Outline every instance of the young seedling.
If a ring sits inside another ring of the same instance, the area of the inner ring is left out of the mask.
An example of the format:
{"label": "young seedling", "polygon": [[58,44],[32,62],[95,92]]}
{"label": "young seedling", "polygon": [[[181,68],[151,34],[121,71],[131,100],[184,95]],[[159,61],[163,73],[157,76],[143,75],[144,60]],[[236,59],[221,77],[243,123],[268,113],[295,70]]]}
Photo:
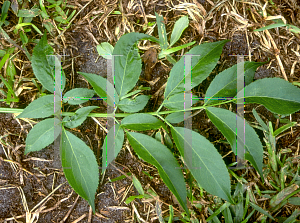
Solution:
{"label": "young seedling", "polygon": [[170,62],[174,65],[177,61],[171,56],[169,55],[171,54],[178,51],[195,44],[196,41],[191,42],[183,45],[171,48],[180,38],[184,30],[188,27],[189,23],[188,16],[184,16],[180,18],[180,19],[176,21],[171,35],[170,42],[171,43],[168,43],[166,30],[165,25],[163,21],[163,17],[158,15],[159,14],[155,13],[158,30],[159,37],[161,50],[158,57],[160,59],[167,57],[168,61]]}

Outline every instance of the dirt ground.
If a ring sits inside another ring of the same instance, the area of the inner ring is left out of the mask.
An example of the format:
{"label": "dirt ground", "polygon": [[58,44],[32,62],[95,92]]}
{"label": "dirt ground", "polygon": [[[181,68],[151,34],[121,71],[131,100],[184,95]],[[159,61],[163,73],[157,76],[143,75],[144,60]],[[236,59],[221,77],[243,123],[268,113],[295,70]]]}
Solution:
{"label": "dirt ground", "polygon": [[[189,0],[190,6],[178,1],[145,0],[133,1],[82,1],[68,1],[79,10],[83,8],[69,29],[65,31],[63,37],[53,40],[49,35],[49,41],[61,43],[61,47],[56,47],[56,53],[69,55],[64,58],[63,65],[68,80],[65,91],[78,87],[92,88],[76,71],[98,74],[106,78],[106,60],[98,56],[96,44],[107,41],[114,45],[121,35],[128,32],[144,32],[141,25],[155,21],[155,12],[163,14],[168,32],[172,30],[174,22],[182,15],[189,15],[190,25],[184,32],[180,45],[195,40],[197,44],[206,41],[231,40],[224,47],[219,63],[208,78],[194,90],[194,94],[204,97],[209,84],[218,73],[236,64],[236,58],[231,55],[252,53],[251,61],[271,61],[259,68],[255,74],[255,79],[274,77],[284,78],[283,69],[289,81],[300,81],[299,56],[292,51],[299,50],[300,36],[293,36],[286,30],[270,30],[279,50],[282,67],[278,64],[271,41],[263,42],[261,36],[249,32],[267,22],[255,14],[256,22],[250,12],[245,10],[246,4],[238,3],[240,12],[230,13],[231,5],[228,1],[216,2],[200,0]],[[56,169],[54,163],[53,144],[40,151],[24,155],[26,137],[33,123],[15,119],[12,114],[0,114],[0,135],[2,139],[0,146],[0,222],[99,222],[103,223],[120,222],[159,222],[155,207],[158,203],[161,207],[164,216],[168,216],[169,204],[175,208],[175,215],[179,216],[181,208],[159,176],[155,168],[139,159],[127,142],[123,147],[114,164],[105,173],[104,177],[100,176],[100,181],[95,201],[97,214],[93,215],[88,203],[74,192],[66,180],[61,169]],[[101,166],[101,149],[106,133],[93,119],[89,118],[78,128],[72,129],[72,133],[82,139],[94,152]],[[226,139],[209,120],[203,111],[193,117],[193,129],[210,140],[223,156],[231,150],[229,146],[218,141]],[[274,1],[274,7],[267,7],[271,15],[282,14],[290,24],[299,25],[300,6],[292,1]],[[112,179],[122,176],[126,172],[136,176],[142,184],[145,190],[152,189],[158,196],[148,200],[136,199],[128,205],[124,202],[129,196],[138,195],[130,176],[111,183]],[[172,65],[164,59],[158,62],[153,71],[153,79],[160,78],[148,93],[153,96],[165,83]],[[290,147],[295,154],[299,148],[300,127],[295,127],[293,134],[288,134],[278,139],[278,148]],[[24,108],[31,102],[36,90],[20,94],[20,102],[12,104],[14,108]],[[269,121],[278,126],[276,117],[261,105],[257,110],[265,122]],[[151,99],[144,111],[153,111],[159,107],[163,97],[158,97]],[[208,215],[207,208],[200,211],[193,206],[193,210],[197,213],[196,218],[204,222]],[[85,104],[100,106],[95,112],[106,113],[105,104],[101,101],[90,101]],[[245,109],[245,118],[252,123],[255,119],[250,111],[258,105],[248,105]],[[234,162],[235,158],[233,152],[224,159],[227,164]],[[76,111],[77,106],[65,105],[62,111]],[[300,112],[291,115],[292,120],[300,123]],[[147,82],[143,80],[144,66],[138,85],[147,86]],[[240,15],[252,25],[245,29],[244,20],[235,15]],[[122,12],[125,16],[106,13],[112,10]],[[282,207],[282,216],[288,216],[288,207]],[[42,29],[41,21],[37,18],[33,21]],[[12,23],[16,18],[11,11],[9,15]],[[158,37],[156,27],[153,32],[148,28],[151,34]],[[103,127],[107,120],[98,118]],[[0,102],[0,107],[9,107],[6,103]],[[207,15],[205,22],[198,14]],[[259,215],[252,215],[253,222]],[[146,43],[145,48],[149,47],[150,43]],[[205,194],[206,198],[213,196]],[[30,73],[30,66],[26,71]],[[176,126],[183,126],[182,122]],[[144,173],[149,172],[151,177]],[[154,132],[146,132],[150,135]]]}

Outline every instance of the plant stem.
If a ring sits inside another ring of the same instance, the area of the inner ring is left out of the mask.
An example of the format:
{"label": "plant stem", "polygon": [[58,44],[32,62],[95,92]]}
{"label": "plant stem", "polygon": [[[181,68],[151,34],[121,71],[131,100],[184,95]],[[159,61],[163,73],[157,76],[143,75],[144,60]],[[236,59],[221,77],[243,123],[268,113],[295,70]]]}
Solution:
{"label": "plant stem", "polygon": [[[207,107],[219,105],[228,103],[234,101],[235,99],[232,100],[223,102],[217,104],[205,106],[201,106],[193,107],[190,109],[183,110],[179,110],[155,112],[147,112],[144,114],[157,115],[161,115],[168,114],[185,111],[193,110],[204,109]],[[87,116],[90,117],[118,117],[118,118],[122,117],[126,117],[132,114],[133,113],[119,113],[115,114],[99,113],[91,113]],[[0,113],[22,113],[24,109],[12,108],[0,108]],[[75,115],[75,112],[62,112],[61,115],[64,116],[71,116]]]}

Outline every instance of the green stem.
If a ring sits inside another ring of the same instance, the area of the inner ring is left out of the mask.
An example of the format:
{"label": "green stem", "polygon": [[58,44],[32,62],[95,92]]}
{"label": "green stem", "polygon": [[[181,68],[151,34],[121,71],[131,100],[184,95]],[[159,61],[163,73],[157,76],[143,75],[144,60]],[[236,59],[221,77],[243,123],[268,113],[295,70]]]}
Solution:
{"label": "green stem", "polygon": [[[202,109],[206,109],[207,107],[214,106],[227,103],[234,101],[232,100],[224,102],[223,102],[219,104],[210,105],[206,106],[201,106],[193,107],[190,109],[183,110],[185,109],[179,110],[168,111],[154,112],[146,112],[145,114],[155,115],[161,118],[160,115],[169,114],[178,112]],[[126,117],[132,114],[133,113],[119,113],[112,115],[114,114],[100,113],[91,113],[87,116],[90,117],[115,117],[119,118],[122,117]],[[0,113],[22,113],[24,109],[12,108],[0,108]],[[75,112],[62,112],[61,115],[64,116],[71,116],[75,115]]]}

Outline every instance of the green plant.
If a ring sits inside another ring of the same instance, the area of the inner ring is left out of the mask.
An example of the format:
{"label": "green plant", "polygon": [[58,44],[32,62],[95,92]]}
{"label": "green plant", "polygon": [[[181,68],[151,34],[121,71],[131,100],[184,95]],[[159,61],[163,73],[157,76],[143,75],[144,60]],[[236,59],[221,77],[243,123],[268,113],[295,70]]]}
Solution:
{"label": "green plant", "polygon": [[[286,159],[286,154],[292,152],[285,149],[281,149],[280,152],[277,152],[276,145],[277,137],[289,128],[296,125],[296,122],[291,122],[283,117],[276,116],[280,118],[280,122],[287,124],[274,131],[270,121],[268,126],[260,117],[254,108],[252,112],[257,122],[251,126],[260,130],[264,133],[264,140],[267,150],[265,153],[268,161],[267,166],[263,172],[264,176],[267,176],[268,185],[269,185],[276,190],[261,190],[254,182],[255,190],[252,190],[249,182],[244,178],[248,172],[248,168],[242,176],[238,176],[231,170],[229,170],[231,174],[238,182],[235,186],[235,191],[233,197],[235,204],[231,204],[220,200],[213,212],[210,207],[208,209],[211,215],[206,221],[220,222],[221,217],[225,218],[225,222],[249,222],[252,215],[257,211],[264,215],[260,217],[261,222],[266,222],[267,218],[275,220],[272,214],[279,210],[284,205],[288,203],[294,205],[300,205],[300,199],[294,195],[300,192],[299,188],[300,184],[299,169],[299,164],[296,168],[292,161],[297,159],[296,157],[290,156]],[[293,222],[300,214],[300,212],[296,209],[294,213],[289,217],[277,217],[276,221],[285,222]],[[256,195],[269,202],[269,206],[268,211],[258,206]]]}
{"label": "green plant", "polygon": [[[159,59],[166,57],[168,61],[175,65],[176,61],[170,54],[176,52],[192,45],[195,44],[196,41],[191,42],[183,45],[171,48],[180,38],[184,30],[188,27],[189,23],[188,17],[186,16],[181,17],[181,18],[176,21],[170,38],[170,43],[168,43],[165,25],[163,22],[163,17],[158,15],[159,14],[155,13],[156,17],[156,21],[158,29],[159,39],[159,43],[161,50],[158,56]],[[99,54],[100,55],[106,59],[108,59],[113,50],[113,46],[112,46],[107,42],[103,42],[97,46],[97,50]],[[148,22],[148,26],[150,26],[154,25],[154,23]]]}
{"label": "green plant", "polygon": [[268,25],[264,27],[257,29],[253,30],[256,31],[261,31],[270,29],[280,27],[285,27],[292,32],[296,34],[300,33],[300,29],[296,26],[289,24],[286,23],[286,21],[284,21],[281,19],[273,19],[272,21],[276,22],[273,24]]}
{"label": "green plant", "polygon": [[184,16],[177,20],[172,31],[172,33],[170,39],[170,43],[168,43],[166,30],[165,25],[163,22],[163,17],[158,15],[159,14],[155,13],[159,37],[160,42],[159,42],[161,49],[161,51],[158,56],[159,59],[166,57],[168,61],[172,63],[173,65],[177,62],[176,61],[170,54],[183,49],[192,45],[195,44],[196,41],[191,42],[183,45],[171,48],[180,38],[184,30],[188,27],[189,23],[188,16]]}
{"label": "green plant", "polygon": [[[0,71],[5,64],[6,62],[5,70],[4,68],[6,76],[4,78],[0,73],[0,78],[2,82],[0,84],[0,93],[5,97],[7,97],[4,99],[0,99],[0,101],[5,101],[9,106],[11,102],[18,102],[19,100],[15,92],[16,91],[14,86],[15,82],[14,78],[16,74],[16,70],[14,64],[12,60],[12,56],[10,59],[10,56],[13,52],[15,48],[10,48],[5,51],[2,51],[0,57],[1,55],[2,59],[0,62]],[[7,89],[6,93],[3,88],[5,85]]]}
{"label": "green plant", "polygon": [[52,5],[46,6],[48,10],[49,13],[49,9],[53,8],[55,9],[49,16],[46,9],[43,3],[44,2],[40,0],[41,15],[44,20],[44,25],[50,34],[52,34],[54,29],[54,25],[48,21],[46,21],[50,19],[49,18],[53,17],[53,19],[59,23],[57,27],[61,30],[65,30],[61,27],[61,24],[68,25],[69,25],[77,10],[73,10],[70,14],[70,10],[66,8],[74,8],[74,6],[70,5],[66,5],[67,1],[63,1],[61,0],[57,1],[53,0],[46,0]]}
{"label": "green plant", "polygon": [[[102,166],[104,171],[117,155],[121,149],[126,135],[130,144],[140,158],[156,167],[162,179],[176,197],[188,216],[190,216],[186,201],[187,194],[184,177],[181,168],[185,166],[196,181],[208,192],[234,204],[235,202],[231,195],[231,188],[229,174],[222,157],[214,146],[204,137],[195,131],[179,127],[174,127],[171,123],[178,123],[184,120],[184,92],[194,88],[207,78],[218,62],[223,47],[228,40],[198,45],[192,48],[187,54],[200,56],[193,58],[191,68],[192,76],[192,84],[188,89],[184,86],[185,78],[190,77],[191,73],[184,74],[184,57],[173,66],[165,89],[164,100],[157,111],[145,113],[137,113],[145,107],[150,97],[146,95],[140,95],[140,90],[131,92],[138,80],[142,66],[136,43],[140,40],[149,40],[162,43],[161,41],[151,36],[139,33],[129,33],[122,36],[116,44],[111,55],[122,55],[114,58],[115,70],[115,88],[110,82],[108,87],[114,89],[114,97],[107,94],[107,80],[95,74],[78,72],[92,85],[93,89],[73,89],[65,93],[63,102],[71,104],[82,104],[88,100],[73,101],[67,99],[79,97],[85,99],[95,94],[107,101],[108,106],[113,106],[127,113],[107,114],[90,113],[96,106],[82,107],[74,113],[62,113],[65,118],[58,123],[62,128],[60,150],[63,169],[69,183],[79,195],[86,199],[95,211],[94,198],[99,179],[97,162],[93,153],[85,143],[66,129],[78,127],[88,117],[115,117],[116,124],[114,128],[110,129],[104,141]],[[263,63],[245,62],[245,82],[244,97],[245,103],[256,103],[264,105],[267,109],[276,114],[287,115],[300,110],[300,90],[295,86],[279,78],[271,78],[259,80],[252,82],[255,71]],[[207,90],[204,105],[191,108],[192,112],[203,108],[212,122],[226,138],[233,151],[236,152],[236,119],[243,120],[231,111],[216,106],[237,101],[237,64],[217,75]],[[29,104],[17,118],[46,118],[35,126],[27,135],[25,153],[39,151],[51,143],[60,135],[57,131],[53,134],[55,118],[47,118],[53,115],[54,107],[53,94],[49,94],[38,99]],[[51,64],[45,55],[53,53],[52,49],[47,43],[45,34],[33,51],[32,64],[35,75],[45,89],[53,93],[53,87],[54,77],[51,70]],[[246,135],[245,150],[245,158],[254,166],[263,180],[263,147],[253,128],[246,121],[245,126]],[[167,138],[172,137],[179,152],[182,161],[178,162],[168,147],[156,139],[136,131],[158,130],[162,128]],[[192,163],[188,162],[184,152],[186,143],[192,151]],[[192,136],[192,144],[184,138],[186,132]],[[114,148],[114,155],[109,160],[106,154]],[[108,143],[110,138],[115,138],[114,146]],[[63,73],[62,80],[64,89],[65,77]],[[193,104],[197,103],[200,99],[194,98]],[[161,111],[163,107],[170,110]],[[121,122],[116,118],[123,118]],[[222,98],[225,100],[213,100]]]}

